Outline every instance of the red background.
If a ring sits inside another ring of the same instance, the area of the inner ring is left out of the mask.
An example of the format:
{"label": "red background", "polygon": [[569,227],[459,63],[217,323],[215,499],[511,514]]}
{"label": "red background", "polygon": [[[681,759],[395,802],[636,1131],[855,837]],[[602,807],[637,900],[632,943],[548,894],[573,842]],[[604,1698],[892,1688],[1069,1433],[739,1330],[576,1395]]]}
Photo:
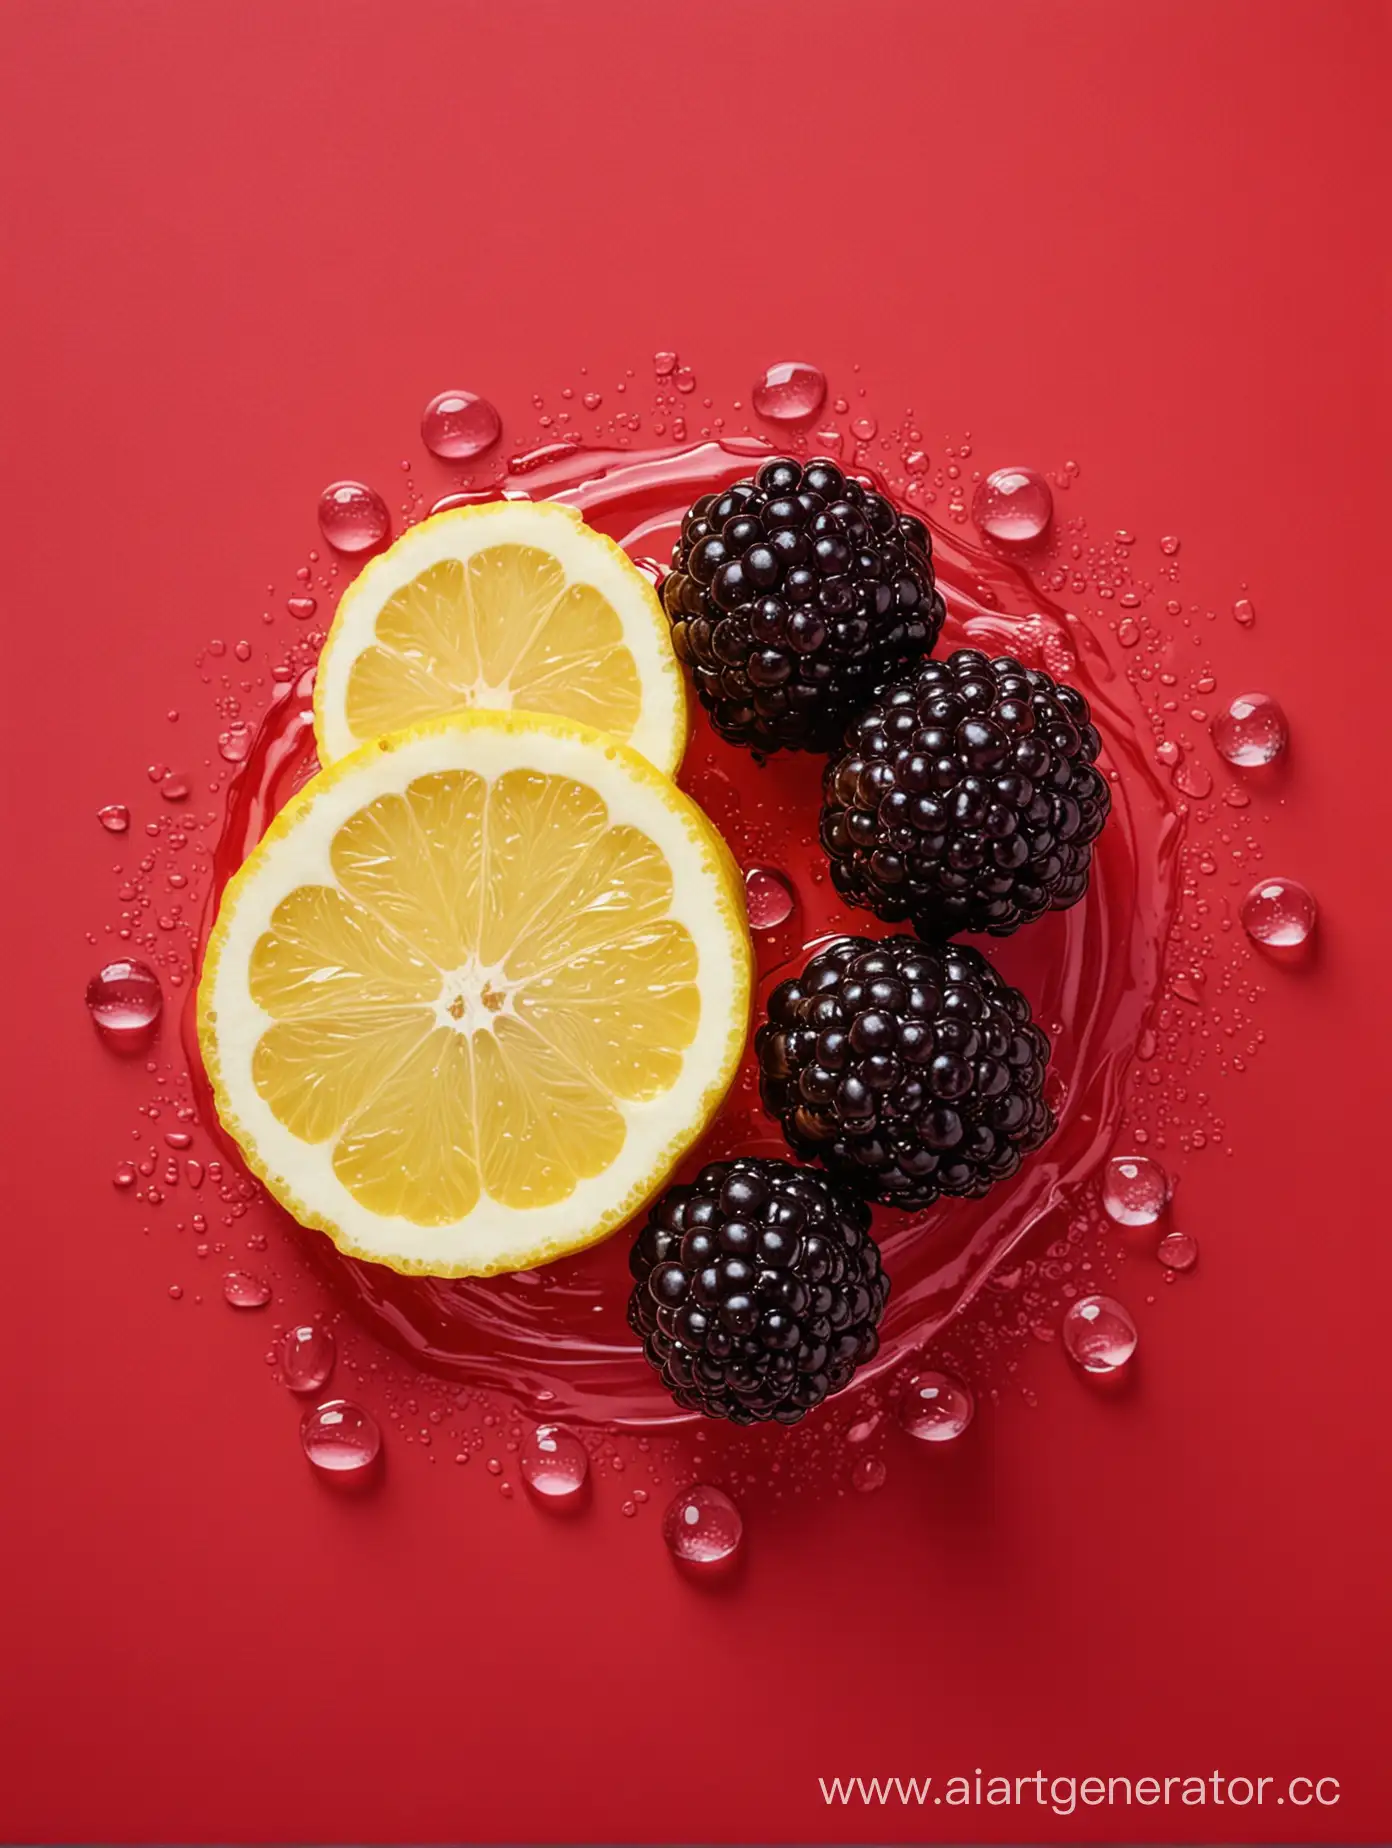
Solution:
{"label": "red background", "polygon": [[[936,0],[612,0],[536,5],[9,0],[0,128],[9,191],[5,438],[7,781],[4,1517],[0,1524],[0,1833],[13,1838],[239,1840],[1015,1838],[1375,1841],[1392,1825],[1388,1738],[1385,711],[1360,708],[1386,640],[1386,436],[1373,276],[1385,247],[1385,9],[1371,0],[1047,0],[945,5]],[[1236,1156],[1192,1164],[1184,1204],[1204,1265],[1147,1323],[1137,1390],[1120,1402],[1078,1391],[1054,1349],[1030,1357],[1042,1408],[986,1418],[948,1470],[895,1468],[880,1495],[799,1504],[761,1519],[738,1587],[702,1596],[671,1572],[651,1520],[549,1524],[476,1473],[396,1468],[382,1495],[350,1506],[314,1490],[244,1320],[167,1303],[168,1251],[135,1237],[109,1186],[137,1081],[96,1047],[79,999],[112,880],[92,811],[135,785],[196,647],[256,616],[269,570],[302,553],[313,495],[339,473],[387,481],[426,397],[447,383],[483,389],[520,422],[580,364],[611,378],[673,346],[728,400],[769,360],[803,355],[973,440],[982,461],[1082,462],[1076,499],[1098,531],[1179,532],[1188,588],[1227,601],[1250,584],[1259,627],[1217,638],[1286,701],[1297,736],[1286,806],[1269,831],[1268,867],[1305,876],[1324,905],[1318,963],[1269,982],[1266,1052],[1222,1100]],[[1336,1810],[848,1811],[823,1808],[816,1775],[972,1771],[1314,1775],[1342,1781]]]}

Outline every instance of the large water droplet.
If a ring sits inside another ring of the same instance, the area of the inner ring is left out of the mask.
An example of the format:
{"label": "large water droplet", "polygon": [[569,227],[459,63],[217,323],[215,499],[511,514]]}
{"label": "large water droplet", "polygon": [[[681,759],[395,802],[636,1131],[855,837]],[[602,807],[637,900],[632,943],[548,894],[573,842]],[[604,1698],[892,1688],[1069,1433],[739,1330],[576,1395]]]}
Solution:
{"label": "large water droplet", "polygon": [[1165,1170],[1151,1158],[1141,1155],[1129,1155],[1110,1159],[1102,1173],[1101,1200],[1105,1211],[1117,1225],[1135,1227],[1153,1224],[1160,1218],[1170,1197],[1170,1182]]}
{"label": "large water droplet", "polygon": [[571,1431],[560,1425],[544,1424],[537,1427],[523,1444],[518,1461],[519,1471],[528,1489],[541,1501],[555,1507],[574,1506],[585,1488],[589,1472],[588,1454],[581,1440]]}
{"label": "large water droplet", "polygon": [[784,924],[792,914],[795,902],[793,893],[788,883],[780,873],[768,868],[757,867],[747,870],[745,877],[747,914],[750,927],[756,930],[772,930]]}
{"label": "large water droplet", "polygon": [[825,400],[827,385],[825,375],[816,366],[803,362],[780,362],[770,366],[751,391],[751,404],[758,415],[770,421],[786,424],[800,423],[814,418]]}
{"label": "large water droplet", "polygon": [[965,1384],[952,1376],[936,1371],[921,1371],[913,1374],[905,1381],[896,1405],[897,1420],[910,1436],[925,1442],[946,1442],[961,1436],[972,1422],[975,1407],[973,1394]]}
{"label": "large water droplet", "polygon": [[305,1413],[301,1422],[301,1442],[308,1460],[322,1476],[339,1481],[360,1480],[378,1459],[382,1447],[379,1426],[369,1413],[350,1401],[335,1399],[310,1408]]}
{"label": "large water droplet", "polygon": [[739,1511],[727,1495],[714,1486],[698,1484],[686,1489],[671,1502],[663,1518],[663,1537],[673,1556],[684,1565],[696,1567],[716,1567],[733,1561],[741,1544],[743,1527]]}
{"label": "large water droplet", "polygon": [[1211,732],[1216,749],[1228,763],[1242,767],[1258,767],[1270,764],[1285,751],[1289,735],[1286,717],[1279,703],[1267,693],[1241,693],[1212,721]]}
{"label": "large water droplet", "polygon": [[1262,881],[1249,892],[1241,907],[1241,922],[1249,937],[1265,947],[1276,949],[1298,949],[1307,943],[1315,927],[1317,912],[1316,902],[1307,888],[1298,881],[1282,877],[1272,877]]}
{"label": "large water droplet", "polygon": [[130,822],[130,811],[126,805],[117,803],[108,805],[98,810],[97,817],[103,828],[112,834],[123,834],[128,830]]}
{"label": "large water droplet", "polygon": [[973,497],[972,512],[978,530],[996,541],[1009,545],[1026,545],[1036,543],[1048,529],[1053,516],[1053,497],[1047,481],[1035,470],[1024,467],[1005,467],[992,472],[978,486]]}
{"label": "large water droplet", "polygon": [[487,400],[464,390],[446,390],[432,398],[421,416],[421,435],[426,447],[435,455],[447,460],[463,460],[479,455],[496,443],[501,433],[501,419],[495,407]]}
{"label": "large water droplet", "polygon": [[294,1393],[316,1392],[328,1381],[336,1361],[336,1341],[331,1329],[319,1324],[304,1324],[289,1329],[282,1335],[279,1345],[279,1357],[285,1385]]}
{"label": "large water droplet", "polygon": [[259,1309],[269,1303],[272,1293],[270,1286],[262,1279],[249,1272],[234,1270],[225,1274],[223,1281],[223,1294],[229,1305],[239,1309]]}
{"label": "large water droplet", "polygon": [[1105,1295],[1091,1295],[1079,1299],[1070,1305],[1063,1322],[1063,1340],[1068,1353],[1086,1371],[1099,1374],[1115,1373],[1129,1361],[1137,1346],[1138,1334],[1131,1316],[1122,1304]]}
{"label": "large water droplet", "polygon": [[346,480],[332,483],[322,491],[318,505],[318,521],[325,540],[338,552],[351,555],[365,552],[382,543],[390,533],[390,516],[384,500],[373,488],[361,482]]}
{"label": "large water droplet", "polygon": [[94,1023],[105,1042],[116,1050],[130,1053],[143,1049],[152,1038],[162,1010],[162,993],[158,978],[148,966],[136,960],[120,960],[106,965],[88,982],[85,998]]}

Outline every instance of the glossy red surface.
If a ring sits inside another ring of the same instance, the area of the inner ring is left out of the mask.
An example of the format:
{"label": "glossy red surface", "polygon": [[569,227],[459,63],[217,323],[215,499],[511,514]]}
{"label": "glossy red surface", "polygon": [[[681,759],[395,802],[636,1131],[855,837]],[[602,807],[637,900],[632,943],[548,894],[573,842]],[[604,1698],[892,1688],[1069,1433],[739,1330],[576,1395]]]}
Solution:
{"label": "glossy red surface", "polygon": [[[59,3],[12,14],[0,87],[0,159],[14,187],[6,325],[7,684],[4,1479],[0,1835],[31,1840],[863,1839],[1380,1841],[1392,1812],[1387,1753],[1385,1062],[1385,726],[1350,710],[1384,637],[1385,391],[1372,280],[1380,249],[1385,19],[1375,4],[948,5],[868,0],[851,15],[816,0],[544,10],[252,0],[237,9]],[[565,1524],[500,1496],[490,1476],[393,1453],[376,1492],[347,1502],[312,1481],[294,1436],[301,1409],[259,1363],[267,1331],[215,1301],[170,1303],[171,1254],[111,1190],[142,1080],[97,1044],[81,1001],[120,851],[94,820],[104,803],[145,803],[144,764],[174,749],[164,712],[207,700],[191,661],[208,636],[258,624],[268,578],[285,587],[329,480],[393,481],[426,399],[448,384],[487,392],[515,429],[582,364],[607,385],[668,347],[726,403],[773,360],[813,356],[842,385],[857,362],[875,403],[916,405],[932,448],[969,428],[981,463],[1082,464],[1073,499],[1095,530],[1181,535],[1186,587],[1221,610],[1248,593],[1258,622],[1212,625],[1221,681],[1276,692],[1293,726],[1264,865],[1305,879],[1322,905],[1317,957],[1265,977],[1263,1054],[1223,1091],[1228,1146],[1182,1163],[1183,1226],[1201,1241],[1200,1268],[1146,1308],[1132,1390],[1107,1398],[1082,1388],[1054,1344],[1027,1356],[1036,1410],[1012,1394],[942,1456],[894,1454],[883,1490],[762,1507],[736,1579],[695,1587],[670,1569],[654,1508],[626,1522],[610,1495]],[[1329,1808],[828,1809],[817,1777],[973,1773],[1336,1777],[1343,1797]]]}

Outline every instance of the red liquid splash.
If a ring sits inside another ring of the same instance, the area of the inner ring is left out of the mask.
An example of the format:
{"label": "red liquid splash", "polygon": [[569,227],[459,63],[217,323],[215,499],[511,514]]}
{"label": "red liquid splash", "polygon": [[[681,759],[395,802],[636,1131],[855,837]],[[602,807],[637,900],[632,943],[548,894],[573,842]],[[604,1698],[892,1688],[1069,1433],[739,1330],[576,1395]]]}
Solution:
{"label": "red liquid splash", "polygon": [[[1125,1076],[1159,990],[1165,941],[1177,906],[1180,818],[1154,768],[1149,726],[1102,641],[1038,592],[1024,571],[934,525],[935,560],[949,619],[938,652],[964,644],[1013,655],[1071,681],[1087,695],[1104,741],[1103,767],[1112,777],[1114,808],[1096,853],[1090,890],[1081,904],[981,949],[1028,996],[1053,1045],[1049,1094],[1060,1123],[1052,1141],[983,1201],[944,1201],[919,1215],[877,1210],[876,1228],[893,1286],[877,1359],[857,1380],[881,1375],[918,1351],[976,1294],[996,1266],[1085,1181],[1109,1151],[1119,1125]],[[624,1231],[576,1259],[498,1279],[451,1281],[413,1278],[342,1256],[321,1234],[295,1229],[359,1322],[432,1375],[508,1393],[538,1416],[630,1427],[687,1423],[647,1366],[625,1320],[631,1235]],[[718,740],[698,711],[680,781],[719,826],[742,865],[780,870],[796,895],[790,919],[755,936],[761,977],[756,1020],[770,988],[802,964],[812,946],[844,932],[879,937],[889,928],[838,901],[816,836],[822,760],[782,755],[763,766]],[[668,558],[682,515],[694,497],[750,472],[770,451],[746,439],[635,454],[574,448],[528,457],[503,487],[572,503],[643,565]],[[286,800],[315,770],[309,671],[282,692],[262,722],[231,792],[203,934],[225,884]],[[781,1134],[759,1108],[752,1050],[715,1124],[680,1172],[740,1151],[786,1156]],[[184,1027],[191,1068],[204,1088],[191,1010]],[[205,1121],[217,1121],[205,1089]]]}

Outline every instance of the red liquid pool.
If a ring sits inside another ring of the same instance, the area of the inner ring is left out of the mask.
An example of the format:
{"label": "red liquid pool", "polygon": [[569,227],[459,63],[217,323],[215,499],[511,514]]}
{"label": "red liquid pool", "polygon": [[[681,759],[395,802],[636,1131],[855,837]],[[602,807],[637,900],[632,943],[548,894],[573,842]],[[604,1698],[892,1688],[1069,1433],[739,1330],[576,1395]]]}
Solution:
{"label": "red liquid pool", "polygon": [[[893,1285],[878,1356],[855,1383],[883,1374],[914,1354],[972,1298],[1003,1259],[1090,1176],[1109,1152],[1119,1123],[1125,1077],[1160,988],[1165,941],[1178,903],[1179,813],[1154,764],[1152,733],[1104,633],[1093,633],[1042,595],[1022,569],[930,521],[948,620],[937,652],[966,644],[1016,656],[1075,684],[1086,694],[1105,744],[1101,768],[1112,778],[1114,809],[1096,851],[1090,890],[1082,903],[981,949],[1026,994],[1054,1046],[1048,1092],[1060,1124],[1055,1138],[982,1201],[944,1200],[920,1214],[876,1209],[876,1232]],[[628,1230],[574,1259],[497,1279],[448,1281],[410,1277],[344,1257],[318,1232],[298,1233],[358,1322],[434,1376],[508,1392],[538,1417],[630,1427],[688,1423],[649,1369],[626,1323]],[[793,895],[790,915],[754,934],[760,974],[756,1022],[770,988],[800,966],[813,947],[842,932],[881,937],[892,928],[841,903],[831,885],[817,837],[821,758],[784,755],[762,764],[716,738],[698,709],[680,782],[717,823],[744,868],[779,875]],[[694,498],[756,469],[769,446],[746,440],[631,453],[567,447],[517,460],[503,490],[568,501],[657,575],[668,560],[684,511]],[[248,744],[217,851],[205,933],[222,888],[280,807],[315,770],[311,670],[283,690]],[[752,1046],[722,1111],[681,1172],[735,1152],[787,1155],[779,1130],[759,1109]],[[184,1026],[191,1066],[201,1073],[191,1013]]]}

